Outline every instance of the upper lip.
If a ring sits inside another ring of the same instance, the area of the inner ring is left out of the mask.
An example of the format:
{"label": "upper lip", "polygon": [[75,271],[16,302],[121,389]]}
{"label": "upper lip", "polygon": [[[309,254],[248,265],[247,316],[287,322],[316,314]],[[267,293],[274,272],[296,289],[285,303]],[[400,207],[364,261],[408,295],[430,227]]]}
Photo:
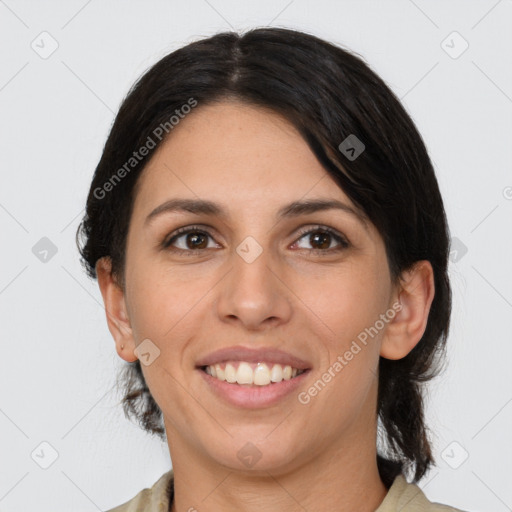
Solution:
{"label": "upper lip", "polygon": [[306,370],[311,368],[311,364],[300,358],[284,351],[274,348],[248,348],[241,346],[234,346],[225,348],[212,352],[198,360],[196,364],[198,368],[228,361],[244,361],[254,363],[263,362],[274,363],[284,365],[288,365],[294,368]]}

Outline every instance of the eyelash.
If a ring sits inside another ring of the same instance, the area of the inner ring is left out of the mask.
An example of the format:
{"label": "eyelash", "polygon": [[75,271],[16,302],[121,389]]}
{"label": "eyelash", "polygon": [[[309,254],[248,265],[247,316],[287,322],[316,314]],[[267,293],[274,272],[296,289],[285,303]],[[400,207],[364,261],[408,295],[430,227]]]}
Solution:
{"label": "eyelash", "polygon": [[[309,234],[320,232],[329,234],[338,242],[339,246],[333,249],[298,249],[303,251],[304,250],[321,255],[327,255],[348,249],[351,245],[346,238],[334,230],[328,227],[320,225],[318,225],[311,228],[300,229],[297,241]],[[177,229],[162,245],[162,248],[173,252],[186,253],[191,253],[190,256],[195,256],[201,251],[207,249],[188,249],[186,250],[172,247],[171,244],[183,235],[191,233],[198,233],[206,235],[213,238],[209,232],[199,226],[190,226]]]}

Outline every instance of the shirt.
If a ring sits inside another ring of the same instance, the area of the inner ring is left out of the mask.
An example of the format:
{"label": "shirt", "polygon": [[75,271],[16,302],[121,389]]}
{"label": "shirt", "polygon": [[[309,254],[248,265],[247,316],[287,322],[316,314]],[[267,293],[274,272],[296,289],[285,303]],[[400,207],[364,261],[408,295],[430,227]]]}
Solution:
{"label": "shirt", "polygon": [[[420,487],[412,483],[408,483],[404,476],[400,474],[396,477],[383,500],[375,512],[466,512],[447,505],[429,501]],[[168,512],[170,503],[173,498],[173,484],[174,476],[172,468],[157,480],[152,487],[141,490],[137,495],[127,502],[105,512]]]}

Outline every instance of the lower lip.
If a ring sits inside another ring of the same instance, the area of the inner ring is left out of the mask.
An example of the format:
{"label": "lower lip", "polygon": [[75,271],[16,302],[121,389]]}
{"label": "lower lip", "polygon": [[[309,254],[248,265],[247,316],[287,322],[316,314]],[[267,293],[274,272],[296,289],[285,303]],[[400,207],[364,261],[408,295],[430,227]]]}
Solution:
{"label": "lower lip", "polygon": [[268,407],[279,403],[282,399],[291,394],[301,385],[310,371],[309,369],[297,376],[288,380],[283,380],[280,382],[262,386],[255,385],[251,386],[240,385],[236,383],[233,384],[223,381],[211,376],[201,369],[198,370],[208,385],[216,395],[235,406],[242,408],[250,409]]}

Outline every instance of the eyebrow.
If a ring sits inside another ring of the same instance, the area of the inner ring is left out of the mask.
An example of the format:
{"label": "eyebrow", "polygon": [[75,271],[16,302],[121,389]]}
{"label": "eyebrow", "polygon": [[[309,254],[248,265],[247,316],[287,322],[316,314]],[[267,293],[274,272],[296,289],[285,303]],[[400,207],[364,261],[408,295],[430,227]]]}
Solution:
{"label": "eyebrow", "polygon": [[[337,209],[348,213],[354,217],[368,230],[368,217],[362,212],[338,200],[332,199],[316,199],[310,200],[294,201],[284,206],[277,212],[276,217],[278,220],[316,213],[322,211]],[[168,212],[187,212],[199,215],[201,214],[217,216],[223,218],[228,218],[229,214],[217,203],[208,200],[194,199],[177,198],[168,200],[157,207],[145,218],[145,225],[150,224],[156,217]]]}

